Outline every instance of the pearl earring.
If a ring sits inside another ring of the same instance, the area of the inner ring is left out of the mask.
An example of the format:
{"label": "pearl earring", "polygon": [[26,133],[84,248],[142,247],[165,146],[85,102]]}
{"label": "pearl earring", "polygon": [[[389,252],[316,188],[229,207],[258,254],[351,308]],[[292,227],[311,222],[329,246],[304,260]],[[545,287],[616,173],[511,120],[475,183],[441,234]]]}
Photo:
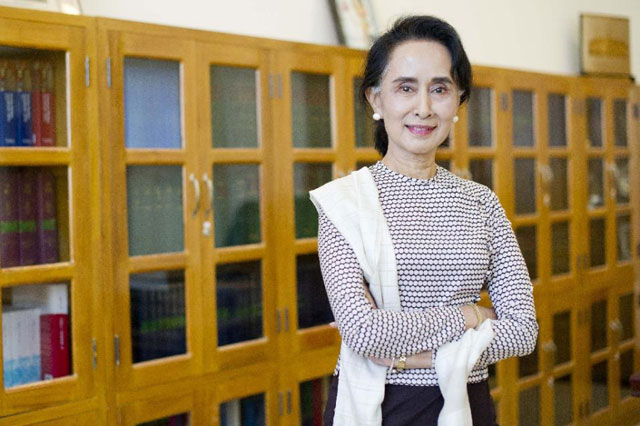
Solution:
{"label": "pearl earring", "polygon": [[381,118],[380,113],[379,115],[376,111],[376,113],[373,113],[372,117],[375,121],[379,121]]}
{"label": "pearl earring", "polygon": [[454,122],[452,123],[457,123],[459,121],[459,117],[457,116],[458,115],[454,116],[452,121]]}

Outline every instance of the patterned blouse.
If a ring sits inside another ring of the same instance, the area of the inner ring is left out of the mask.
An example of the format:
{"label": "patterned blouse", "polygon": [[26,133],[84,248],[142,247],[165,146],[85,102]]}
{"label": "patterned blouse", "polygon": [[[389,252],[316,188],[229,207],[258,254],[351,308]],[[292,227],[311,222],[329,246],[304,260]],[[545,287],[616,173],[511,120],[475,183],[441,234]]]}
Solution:
{"label": "patterned blouse", "polygon": [[[511,225],[495,193],[483,185],[463,179],[438,166],[435,176],[429,179],[412,178],[390,170],[380,161],[370,167],[379,193],[379,198],[394,246],[397,263],[399,292],[402,310],[397,312],[373,308],[366,299],[363,286],[364,278],[353,250],[324,213],[320,212],[318,243],[320,264],[330,304],[342,338],[349,347],[360,355],[388,358],[434,350],[445,343],[459,339],[465,331],[465,321],[459,306],[479,302],[481,290],[485,285],[498,318],[494,323],[495,338],[482,355],[469,378],[471,384],[488,378],[487,366],[505,358],[529,354],[534,349],[538,332],[531,281]],[[387,374],[387,384],[434,386],[438,384],[435,369],[413,369]],[[339,371],[339,361],[335,373]]]}

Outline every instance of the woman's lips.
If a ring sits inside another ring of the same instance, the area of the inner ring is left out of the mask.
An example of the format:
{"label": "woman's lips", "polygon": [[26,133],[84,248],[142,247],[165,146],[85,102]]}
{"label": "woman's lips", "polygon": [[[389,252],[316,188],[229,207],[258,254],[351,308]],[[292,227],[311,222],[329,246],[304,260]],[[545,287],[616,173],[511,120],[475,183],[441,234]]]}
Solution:
{"label": "woman's lips", "polygon": [[431,134],[436,128],[437,126],[412,125],[407,125],[408,130],[413,134],[422,136]]}

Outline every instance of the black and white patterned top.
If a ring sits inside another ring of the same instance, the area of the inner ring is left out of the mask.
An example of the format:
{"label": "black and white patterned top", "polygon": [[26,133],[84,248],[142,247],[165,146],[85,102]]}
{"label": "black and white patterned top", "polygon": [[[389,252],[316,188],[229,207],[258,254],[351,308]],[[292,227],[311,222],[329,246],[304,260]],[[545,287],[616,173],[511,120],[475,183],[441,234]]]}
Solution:
{"label": "black and white patterned top", "polygon": [[[487,365],[508,357],[526,355],[534,350],[538,331],[531,284],[526,266],[511,226],[497,197],[490,189],[480,184],[460,178],[438,166],[435,176],[430,179],[412,178],[388,169],[381,161],[370,167],[379,193],[379,198],[394,246],[397,263],[398,283],[402,311],[395,312],[372,308],[365,297],[362,272],[352,248],[327,217],[320,211],[318,243],[320,264],[330,304],[344,342],[359,355],[385,358],[397,357],[435,349],[448,342],[458,340],[465,331],[464,318],[459,306],[477,302],[484,283],[499,319],[494,324],[495,337],[480,359],[469,378],[469,382],[476,383],[488,377]],[[387,375],[387,383],[409,385],[438,385],[435,368],[407,370]],[[339,372],[339,360],[335,373]]]}

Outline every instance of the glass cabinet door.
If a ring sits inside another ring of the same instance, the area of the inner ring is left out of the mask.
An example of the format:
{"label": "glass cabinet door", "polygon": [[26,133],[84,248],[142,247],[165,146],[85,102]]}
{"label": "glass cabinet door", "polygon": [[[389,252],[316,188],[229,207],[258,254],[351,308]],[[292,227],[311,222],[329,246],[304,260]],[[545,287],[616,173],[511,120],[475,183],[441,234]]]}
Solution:
{"label": "glass cabinet door", "polygon": [[110,131],[112,146],[111,182],[113,197],[115,272],[114,288],[123,295],[115,299],[114,346],[118,383],[121,388],[157,382],[168,375],[178,378],[194,374],[201,333],[196,327],[200,311],[196,280],[199,269],[199,246],[195,232],[199,220],[203,193],[193,155],[195,149],[193,81],[186,76],[193,72],[194,62],[193,45],[178,38],[156,38],[142,34],[136,35],[106,29],[110,40],[111,88],[109,101],[113,119]]}
{"label": "glass cabinet door", "polygon": [[453,173],[465,179],[472,180],[486,186],[504,198],[505,190],[497,180],[503,175],[498,170],[504,170],[504,165],[502,160],[508,158],[503,141],[506,136],[504,124],[508,108],[505,81],[502,74],[498,70],[474,66],[474,81],[470,91],[467,103],[457,111],[457,115],[460,120],[452,125],[452,135],[438,148],[437,157],[439,164],[447,168]]}
{"label": "glass cabinet door", "polygon": [[199,97],[199,106],[206,118],[199,135],[202,158],[205,168],[200,177],[203,202],[202,223],[198,233],[203,245],[204,322],[205,370],[226,370],[262,360],[273,360],[277,356],[276,343],[275,304],[278,285],[274,277],[274,260],[276,236],[271,200],[276,180],[272,163],[270,95],[275,88],[273,78],[270,83],[267,53],[257,49],[201,42],[196,49],[201,52],[198,64],[199,80],[206,82],[204,96]]}
{"label": "glass cabinet door", "polygon": [[0,417],[86,398],[93,392],[93,369],[90,350],[95,334],[93,316],[98,310],[91,295],[100,288],[99,275],[91,265],[91,244],[100,244],[97,218],[91,217],[90,200],[91,174],[87,159],[98,154],[88,145],[88,139],[96,137],[95,118],[89,114],[85,101],[95,89],[86,87],[84,70],[89,35],[88,22],[82,19],[76,21],[51,19],[48,23],[4,17],[0,19],[2,30],[0,37],[0,292],[2,296],[2,383],[0,399]]}
{"label": "glass cabinet door", "polygon": [[567,425],[577,421],[581,414],[576,409],[579,404],[581,394],[577,384],[581,381],[580,372],[576,367],[577,362],[578,322],[576,304],[568,297],[566,301],[550,301],[551,309],[549,318],[550,322],[551,339],[541,343],[545,368],[545,378],[542,388],[542,398],[543,404],[548,404],[552,409],[553,415],[547,420],[554,419],[550,424],[559,425]]}
{"label": "glass cabinet door", "polygon": [[632,228],[631,187],[630,166],[632,162],[632,154],[628,141],[632,133],[629,133],[631,112],[629,105],[629,86],[625,83],[611,84],[604,90],[602,81],[588,78],[585,82],[586,94],[586,112],[585,119],[587,142],[586,176],[588,184],[585,188],[587,204],[586,219],[589,240],[586,246],[586,266],[587,270],[585,280],[593,288],[608,288],[614,280],[613,276],[621,277],[632,274]]}
{"label": "glass cabinet door", "polygon": [[[469,176],[464,176],[484,185],[493,190],[498,190],[494,186],[495,162],[495,154],[497,145],[496,124],[497,113],[496,108],[496,102],[497,96],[494,87],[477,86],[472,88],[471,95],[466,111],[466,117],[467,131],[467,142],[464,146],[468,153],[468,164],[463,174]],[[455,147],[458,151],[463,147],[457,146]],[[458,145],[464,141],[460,140]]]}
{"label": "glass cabinet door", "polygon": [[638,401],[632,396],[632,391],[629,378],[640,369],[640,359],[637,349],[634,345],[637,334],[637,303],[633,302],[637,299],[630,284],[618,286],[612,293],[612,302],[616,314],[609,326],[613,339],[614,350],[612,359],[613,369],[611,384],[613,403],[618,406],[619,419],[624,419],[626,414],[632,412]]}
{"label": "glass cabinet door", "polygon": [[[279,233],[283,237],[279,259],[288,294],[283,293],[280,299],[283,307],[280,315],[283,323],[283,348],[288,347],[289,354],[297,354],[317,349],[331,347],[338,342],[336,330],[327,326],[333,319],[323,284],[317,253],[318,214],[307,193],[356,167],[355,151],[371,149],[371,124],[366,106],[356,104],[359,79],[357,74],[347,72],[347,62],[338,56],[288,53],[277,54],[278,72],[275,79],[282,82],[282,98],[277,97],[280,104],[278,111],[283,116],[281,132],[287,136],[276,143],[280,152],[276,161],[282,177],[279,181],[282,187],[281,194],[286,197],[291,210],[278,210],[282,220],[290,213],[288,228],[279,227]],[[354,122],[347,126],[347,116],[354,117]]]}
{"label": "glass cabinet door", "polygon": [[609,325],[612,320],[613,308],[610,293],[605,291],[596,293],[589,299],[587,309],[589,316],[589,372],[590,382],[588,398],[590,414],[595,422],[611,422],[612,411],[611,376],[610,372],[613,366],[611,330]]}

